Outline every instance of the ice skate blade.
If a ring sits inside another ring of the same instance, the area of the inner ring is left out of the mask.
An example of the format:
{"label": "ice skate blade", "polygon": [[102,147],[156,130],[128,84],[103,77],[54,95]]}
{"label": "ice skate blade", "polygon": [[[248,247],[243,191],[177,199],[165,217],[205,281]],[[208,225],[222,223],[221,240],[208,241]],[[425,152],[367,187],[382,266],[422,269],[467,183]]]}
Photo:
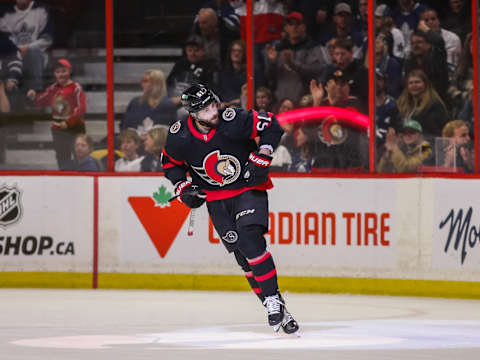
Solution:
{"label": "ice skate blade", "polygon": [[277,333],[278,333],[281,327],[281,323],[279,323],[279,324],[271,326],[274,332]]}
{"label": "ice skate blade", "polygon": [[283,332],[279,332],[275,333],[275,336],[281,338],[288,338],[293,339],[300,338],[301,336],[301,334],[299,330],[296,331],[296,332],[288,334],[288,333]]}

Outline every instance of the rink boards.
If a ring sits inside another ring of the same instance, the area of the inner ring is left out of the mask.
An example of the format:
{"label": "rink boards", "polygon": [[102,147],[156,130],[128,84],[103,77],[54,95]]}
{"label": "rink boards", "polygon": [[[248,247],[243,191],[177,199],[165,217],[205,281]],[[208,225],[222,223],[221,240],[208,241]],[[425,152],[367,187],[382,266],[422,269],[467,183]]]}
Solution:
{"label": "rink boards", "polygon": [[[135,287],[157,276],[156,281],[169,281],[188,288],[192,278],[211,282],[212,288],[227,288],[237,281],[238,269],[232,256],[227,254],[211,224],[205,206],[196,211],[192,237],[187,235],[191,211],[178,201],[166,202],[173,192],[173,186],[163,177],[141,177],[5,176],[0,184],[0,274],[0,286],[8,280],[15,286],[15,277],[20,282],[35,278],[49,278],[53,284],[65,277],[83,276],[82,284],[88,284],[96,269],[108,288],[109,281]],[[480,184],[479,179],[400,178],[274,178],[273,190],[269,192],[270,204],[270,228],[265,238],[277,264],[278,272],[295,286],[308,288],[308,279],[328,278],[343,279],[342,286],[350,279],[363,279],[365,287],[384,287],[394,279],[406,282],[420,280],[435,281],[480,282],[480,198],[475,194]],[[251,208],[235,216],[250,216]]]}

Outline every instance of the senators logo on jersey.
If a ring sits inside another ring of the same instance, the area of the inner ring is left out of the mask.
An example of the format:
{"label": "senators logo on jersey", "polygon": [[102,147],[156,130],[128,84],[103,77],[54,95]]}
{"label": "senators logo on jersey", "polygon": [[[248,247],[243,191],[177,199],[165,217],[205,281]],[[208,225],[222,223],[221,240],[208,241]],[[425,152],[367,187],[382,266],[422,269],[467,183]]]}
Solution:
{"label": "senators logo on jersey", "polygon": [[241,166],[239,160],[235,157],[231,155],[224,155],[220,154],[220,150],[215,150],[207,155],[203,160],[203,167],[198,167],[192,166],[192,169],[205,181],[214,186],[225,186],[237,180],[241,172]]}

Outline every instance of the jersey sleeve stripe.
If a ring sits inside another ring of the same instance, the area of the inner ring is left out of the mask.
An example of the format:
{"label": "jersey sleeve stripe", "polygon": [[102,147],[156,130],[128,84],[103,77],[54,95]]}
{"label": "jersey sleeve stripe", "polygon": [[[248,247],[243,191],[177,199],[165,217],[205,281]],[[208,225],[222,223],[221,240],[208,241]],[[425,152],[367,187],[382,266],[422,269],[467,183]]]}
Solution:
{"label": "jersey sleeve stripe", "polygon": [[182,165],[185,163],[182,161],[176,160],[166,153],[165,149],[164,148],[162,152],[163,154],[163,155],[167,157],[170,161],[176,165]]}

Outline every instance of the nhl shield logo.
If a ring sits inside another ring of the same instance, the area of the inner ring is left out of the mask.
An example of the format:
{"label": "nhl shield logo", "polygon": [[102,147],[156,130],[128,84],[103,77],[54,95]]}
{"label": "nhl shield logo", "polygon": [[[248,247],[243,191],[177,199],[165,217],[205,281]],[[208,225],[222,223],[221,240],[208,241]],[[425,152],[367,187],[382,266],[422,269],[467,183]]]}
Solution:
{"label": "nhl shield logo", "polygon": [[20,195],[20,191],[16,187],[12,187],[2,186],[0,189],[0,226],[5,227],[14,223],[20,219],[21,214]]}

